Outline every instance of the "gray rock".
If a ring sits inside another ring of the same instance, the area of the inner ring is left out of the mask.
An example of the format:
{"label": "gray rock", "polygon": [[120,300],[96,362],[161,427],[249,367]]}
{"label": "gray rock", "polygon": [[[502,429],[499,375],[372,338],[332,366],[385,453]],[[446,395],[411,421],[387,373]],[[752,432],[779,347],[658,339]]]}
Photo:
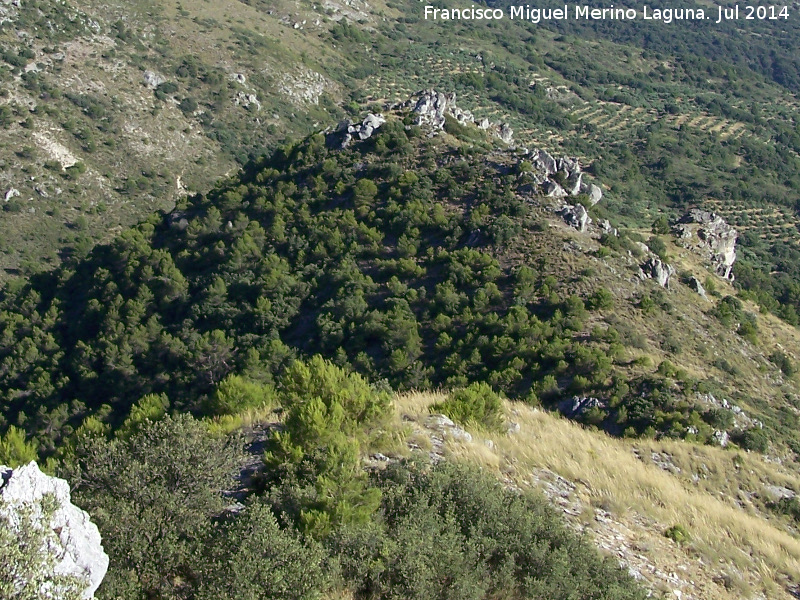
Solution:
{"label": "gray rock", "polygon": [[764,485],[764,490],[769,499],[775,502],[785,499],[791,500],[797,496],[796,492],[784,486],[772,485]]}
{"label": "gray rock", "polygon": [[146,70],[143,75],[143,81],[146,87],[150,89],[155,89],[167,80],[164,77],[155,72],[150,70]]}
{"label": "gray rock", "polygon": [[260,102],[255,94],[239,91],[234,98],[234,101],[236,105],[248,108],[252,106],[256,108],[257,112],[261,110],[262,106]]}
{"label": "gray rock", "polygon": [[710,261],[716,273],[729,281],[733,281],[732,267],[736,259],[736,243],[738,236],[738,232],[728,224],[718,214],[700,209],[692,209],[680,220],[676,227],[676,232],[688,247],[698,250],[704,257]]}
{"label": "gray rock", "polygon": [[81,596],[86,599],[93,598],[107,571],[109,559],[102,549],[100,533],[87,513],[71,503],[69,485],[65,480],[48,476],[42,473],[35,462],[13,470],[1,466],[2,482],[0,489],[0,511],[12,518],[23,508],[34,512],[34,516],[42,514],[42,498],[51,494],[58,504],[49,525],[57,535],[58,542],[53,546],[49,545],[41,551],[52,553],[56,558],[55,575],[71,576],[86,580],[86,588]]}
{"label": "gray rock", "polygon": [[605,219],[600,222],[600,226],[603,232],[609,235],[616,237],[618,236],[618,232],[616,228],[613,228],[609,221],[610,220]]}
{"label": "gray rock", "polygon": [[327,142],[329,146],[340,149],[346,149],[354,138],[362,141],[370,138],[379,127],[386,122],[384,116],[370,113],[365,118],[360,124],[349,120],[342,121],[339,125],[336,131],[328,136]]}
{"label": "gray rock", "polygon": [[591,224],[591,220],[585,208],[581,204],[577,205],[566,205],[556,212],[564,219],[565,223],[581,232],[585,232],[589,224]]}
{"label": "gray rock", "polygon": [[557,198],[562,198],[568,195],[567,191],[560,185],[554,181],[549,180],[544,183],[544,189],[545,193],[548,197]]}
{"label": "gray rock", "polygon": [[432,428],[437,429],[449,427],[455,427],[455,423],[451,419],[445,415],[441,414],[431,414],[425,421],[425,425]]}
{"label": "gray rock", "polygon": [[565,416],[569,418],[577,418],[581,416],[589,410],[593,408],[605,408],[604,402],[597,398],[593,397],[585,397],[574,396],[571,398],[562,400],[558,405],[558,410]]}
{"label": "gray rock", "polygon": [[544,150],[539,149],[534,160],[534,165],[538,167],[545,172],[546,175],[554,175],[557,171],[557,160]]}
{"label": "gray rock", "polygon": [[[429,129],[429,137],[439,134],[444,128],[447,116],[452,117],[462,125],[475,124],[475,119],[471,112],[457,106],[455,93],[446,94],[432,89],[417,91],[409,100],[392,106],[393,109],[405,109],[410,108],[414,118],[412,124]],[[488,131],[509,145],[513,142],[513,131],[507,123],[492,123],[487,119],[483,119],[476,125],[481,129]]]}
{"label": "gray rock", "polygon": [[6,202],[15,197],[19,197],[21,192],[17,189],[12,187],[5,193],[4,200]]}
{"label": "gray rock", "polygon": [[414,124],[420,126],[429,126],[434,132],[440,131],[444,128],[445,120],[445,115],[455,106],[456,98],[455,93],[447,94],[431,89],[418,92],[418,97],[412,111],[416,116],[414,120]]}
{"label": "gray rock", "polygon": [[508,123],[502,123],[498,128],[496,134],[504,143],[509,144],[513,144],[513,130]]}
{"label": "gray rock", "polygon": [[663,470],[675,474],[681,474],[682,469],[673,463],[672,456],[665,452],[651,452],[651,460],[654,465]]}
{"label": "gray rock", "polygon": [[442,434],[458,440],[462,440],[468,442],[472,442],[472,436],[466,431],[458,426],[449,418],[442,414],[434,414],[427,417],[424,423],[426,427]]}
{"label": "gray rock", "polygon": [[583,172],[578,172],[571,175],[568,180],[568,192],[570,196],[576,196],[581,193],[582,187],[582,182]]}
{"label": "gray rock", "polygon": [[603,196],[602,189],[598,185],[594,184],[590,184],[588,188],[588,194],[590,202],[592,206],[596,205],[601,200]]}
{"label": "gray rock", "polygon": [[671,277],[675,272],[675,268],[656,257],[650,256],[641,266],[641,273],[647,278],[653,278],[663,287],[667,288]]}
{"label": "gray rock", "polygon": [[361,125],[357,128],[354,127],[350,133],[358,136],[360,140],[365,140],[372,136],[372,135],[380,126],[386,122],[385,118],[383,116],[370,113],[366,116]]}
{"label": "gray rock", "polygon": [[571,177],[576,176],[582,172],[582,168],[578,159],[573,157],[563,157],[558,159],[557,170],[565,173],[568,178]]}
{"label": "gray rock", "polygon": [[708,300],[705,289],[699,279],[693,276],[688,280],[688,286],[694,291],[700,295],[704,299]]}

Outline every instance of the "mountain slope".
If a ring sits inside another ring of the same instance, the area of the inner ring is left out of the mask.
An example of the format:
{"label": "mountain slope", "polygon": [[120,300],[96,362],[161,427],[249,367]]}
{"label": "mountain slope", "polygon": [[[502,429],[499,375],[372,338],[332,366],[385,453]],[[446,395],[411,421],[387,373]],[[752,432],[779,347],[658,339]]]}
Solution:
{"label": "mountain slope", "polygon": [[[174,408],[201,412],[218,383],[233,372],[267,382],[297,355],[321,354],[399,389],[460,386],[483,380],[512,397],[551,406],[620,435],[659,434],[705,442],[731,435],[737,443],[781,456],[794,456],[796,383],[787,376],[798,351],[796,331],[731,298],[708,301],[672,278],[671,293],[640,277],[658,257],[631,231],[617,238],[592,225],[583,234],[568,226],[553,211],[564,203],[545,196],[526,157],[498,148],[477,126],[445,122],[450,134],[428,137],[403,108],[368,139],[339,151],[327,147],[338,136],[319,134],[285,148],[204,196],[200,194],[169,215],[155,215],[73,266],[35,277],[29,285],[6,289],[2,314],[2,386],[5,423],[24,427],[50,450],[91,414],[117,424],[137,400],[150,393],[165,393]],[[664,256],[673,256],[684,282],[692,272],[719,287],[718,296],[731,291],[723,280],[709,274],[699,256],[676,247],[665,236],[647,241]]]}

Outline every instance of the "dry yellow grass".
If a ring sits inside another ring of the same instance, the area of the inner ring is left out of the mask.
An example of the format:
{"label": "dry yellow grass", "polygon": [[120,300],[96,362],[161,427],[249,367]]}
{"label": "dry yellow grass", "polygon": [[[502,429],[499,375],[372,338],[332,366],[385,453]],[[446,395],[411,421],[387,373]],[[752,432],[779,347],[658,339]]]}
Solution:
{"label": "dry yellow grass", "polygon": [[[663,530],[674,524],[686,526],[693,541],[686,549],[672,545],[673,560],[695,562],[695,585],[707,593],[696,597],[746,597],[750,584],[770,597],[789,597],[784,590],[787,582],[800,579],[800,542],[775,523],[765,520],[751,508],[739,504],[733,492],[767,482],[798,488],[800,481],[789,473],[754,456],[718,448],[696,446],[681,442],[617,439],[525,405],[506,403],[506,418],[520,424],[519,432],[512,435],[480,433],[472,443],[452,442],[448,444],[449,459],[472,462],[521,487],[531,486],[531,473],[539,469],[548,469],[572,482],[580,482],[579,493],[585,506],[601,506],[622,521],[632,525],[647,523],[657,546],[651,548],[655,561],[668,559],[662,549]],[[428,412],[428,407],[442,398],[441,394],[412,393],[398,397],[396,404],[398,418],[415,419]],[[647,458],[651,452],[667,453],[681,470],[679,474],[670,473],[636,456],[634,449]],[[726,572],[741,573],[744,580],[739,586],[728,584],[729,590],[713,581]],[[695,482],[692,473],[705,473],[707,479]],[[493,448],[489,448],[480,438],[493,440]]]}

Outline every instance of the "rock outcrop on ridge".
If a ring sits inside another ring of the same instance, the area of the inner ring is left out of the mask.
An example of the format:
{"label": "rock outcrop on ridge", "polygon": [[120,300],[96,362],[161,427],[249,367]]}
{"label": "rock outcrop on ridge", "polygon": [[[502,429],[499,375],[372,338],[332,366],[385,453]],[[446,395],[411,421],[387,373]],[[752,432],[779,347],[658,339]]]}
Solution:
{"label": "rock outcrop on ridge", "polygon": [[653,278],[661,286],[665,288],[669,287],[671,277],[675,274],[675,268],[671,265],[654,256],[650,256],[640,267],[640,277],[643,279]]}
{"label": "rock outcrop on ridge", "polygon": [[454,119],[461,125],[472,124],[479,128],[487,131],[508,145],[513,143],[513,130],[508,123],[493,123],[486,119],[476,122],[472,113],[457,106],[455,93],[448,94],[431,89],[419,91],[411,96],[407,101],[389,107],[395,110],[405,110],[410,109],[414,117],[413,124],[430,130],[430,135],[436,135],[443,130],[448,116]]}

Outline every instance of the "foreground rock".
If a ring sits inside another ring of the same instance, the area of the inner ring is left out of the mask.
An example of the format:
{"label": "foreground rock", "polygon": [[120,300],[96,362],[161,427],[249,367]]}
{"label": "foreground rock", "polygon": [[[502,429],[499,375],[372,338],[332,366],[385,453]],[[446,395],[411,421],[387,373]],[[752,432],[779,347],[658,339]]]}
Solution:
{"label": "foreground rock", "polygon": [[[1,485],[0,490],[0,512],[10,523],[19,525],[21,515],[26,511],[31,511],[34,518],[38,521],[44,513],[43,498],[50,496],[55,500],[56,507],[48,524],[55,536],[51,536],[51,542],[40,550],[44,553],[49,553],[55,560],[54,576],[73,577],[86,582],[82,597],[86,599],[93,598],[107,571],[109,559],[102,549],[100,533],[87,513],[71,503],[69,485],[65,480],[42,474],[35,461],[17,469],[0,466]],[[46,564],[48,558],[43,554],[41,563]],[[57,590],[53,590],[52,597],[58,598]],[[18,585],[22,587],[27,582],[19,581]]]}
{"label": "foreground rock", "polygon": [[735,229],[725,222],[723,218],[715,213],[698,209],[691,209],[678,223],[675,228],[675,232],[684,247],[697,251],[710,261],[716,273],[731,282],[734,278],[732,271],[733,265],[736,259],[736,242],[739,234]]}

